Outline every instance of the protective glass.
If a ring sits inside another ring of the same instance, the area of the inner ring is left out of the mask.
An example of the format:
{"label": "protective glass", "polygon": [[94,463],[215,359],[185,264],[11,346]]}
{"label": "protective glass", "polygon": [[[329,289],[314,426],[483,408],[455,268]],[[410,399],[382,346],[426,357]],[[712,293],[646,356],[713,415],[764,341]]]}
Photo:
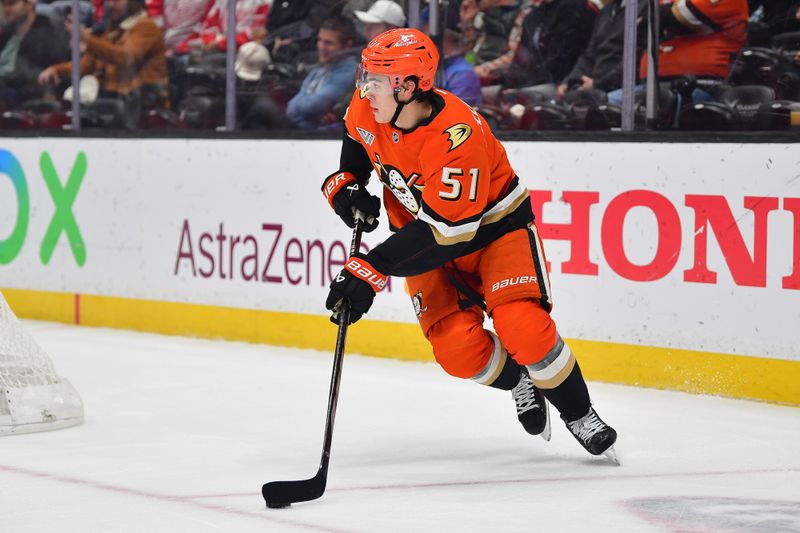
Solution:
{"label": "protective glass", "polygon": [[393,86],[388,76],[371,73],[359,67],[356,76],[356,86],[364,97],[369,94],[373,94],[377,96],[384,95],[391,95],[393,91]]}

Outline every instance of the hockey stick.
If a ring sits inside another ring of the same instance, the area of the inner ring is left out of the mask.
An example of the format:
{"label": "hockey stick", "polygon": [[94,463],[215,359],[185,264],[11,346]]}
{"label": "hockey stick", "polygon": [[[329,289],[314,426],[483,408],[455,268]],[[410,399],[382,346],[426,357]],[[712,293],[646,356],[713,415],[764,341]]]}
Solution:
{"label": "hockey stick", "polygon": [[[294,503],[313,500],[322,496],[326,487],[334,421],[338,398],[344,352],[350,312],[349,303],[344,299],[339,315],[338,330],[329,395],[323,447],[319,469],[315,476],[309,479],[301,480],[268,482],[262,486],[262,494],[268,508],[282,508],[287,507]],[[356,253],[360,246],[362,230],[361,222],[357,220],[353,232],[350,250],[350,256]]]}

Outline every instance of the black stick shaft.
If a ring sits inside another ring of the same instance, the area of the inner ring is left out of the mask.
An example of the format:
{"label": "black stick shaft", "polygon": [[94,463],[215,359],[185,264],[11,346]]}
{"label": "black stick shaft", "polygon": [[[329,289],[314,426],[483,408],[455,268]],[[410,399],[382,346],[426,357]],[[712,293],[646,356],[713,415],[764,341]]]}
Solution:
{"label": "black stick shaft", "polygon": [[[314,477],[305,480],[283,481],[276,481],[263,484],[262,493],[268,507],[285,507],[293,503],[312,500],[321,497],[325,490],[327,482],[327,473],[330,457],[335,416],[338,399],[345,345],[350,313],[349,301],[343,300],[339,316],[338,329],[329,396],[322,455],[318,471]],[[357,252],[360,246],[362,231],[361,224],[356,220],[351,243],[350,252],[351,256]]]}
{"label": "black stick shaft", "polygon": [[[339,390],[345,346],[350,314],[349,304],[346,299],[342,304],[342,309],[340,313],[330,389],[323,447],[320,469],[324,476],[327,471],[329,462],[335,416],[338,400]],[[356,221],[352,237],[349,256],[353,255],[359,250],[362,232],[360,221]]]}

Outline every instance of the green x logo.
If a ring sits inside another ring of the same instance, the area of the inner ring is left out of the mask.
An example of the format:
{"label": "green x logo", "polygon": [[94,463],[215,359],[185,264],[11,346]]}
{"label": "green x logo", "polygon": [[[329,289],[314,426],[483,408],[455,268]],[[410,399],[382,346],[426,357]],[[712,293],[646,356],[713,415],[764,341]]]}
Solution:
{"label": "green x logo", "polygon": [[40,158],[40,166],[44,180],[52,197],[55,207],[55,212],[42,241],[40,251],[40,257],[43,264],[48,264],[51,258],[62,230],[66,235],[78,266],[84,266],[86,259],[86,248],[76,220],[72,212],[72,207],[87,169],[87,160],[84,152],[79,152],[73,165],[66,184],[63,188],[48,151],[43,151]]}

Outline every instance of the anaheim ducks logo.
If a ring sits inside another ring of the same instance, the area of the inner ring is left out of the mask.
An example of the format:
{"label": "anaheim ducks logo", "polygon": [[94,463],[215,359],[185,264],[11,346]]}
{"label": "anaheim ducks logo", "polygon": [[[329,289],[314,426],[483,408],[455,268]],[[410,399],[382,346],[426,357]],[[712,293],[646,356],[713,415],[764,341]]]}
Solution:
{"label": "anaheim ducks logo", "polygon": [[[416,215],[420,208],[418,198],[420,195],[419,191],[414,187],[414,183],[421,176],[414,172],[407,180],[400,170],[390,165],[384,164],[379,154],[375,154],[376,160],[374,165],[382,182],[394,195],[400,202],[406,210]],[[413,194],[417,191],[417,195]]]}
{"label": "anaheim ducks logo", "polygon": [[470,126],[464,123],[460,123],[446,129],[443,133],[446,133],[451,144],[451,148],[447,151],[452,151],[465,142],[470,137],[472,130]]}

